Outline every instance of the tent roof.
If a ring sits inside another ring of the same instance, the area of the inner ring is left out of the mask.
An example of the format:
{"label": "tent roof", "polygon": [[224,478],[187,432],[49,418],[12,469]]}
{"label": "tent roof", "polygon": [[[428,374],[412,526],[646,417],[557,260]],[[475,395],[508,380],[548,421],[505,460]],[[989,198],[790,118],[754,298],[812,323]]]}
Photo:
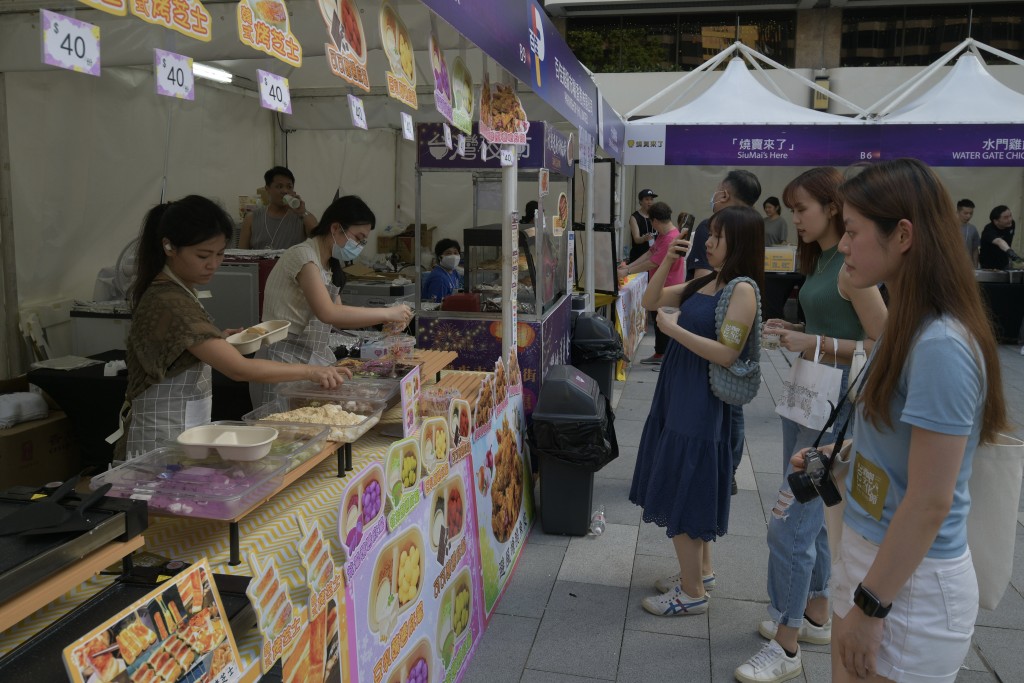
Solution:
{"label": "tent roof", "polygon": [[914,101],[880,118],[882,123],[1024,123],[1024,95],[1002,84],[991,75],[979,57],[972,53],[964,53],[945,77]]}
{"label": "tent roof", "polygon": [[851,119],[813,110],[793,103],[780,97],[766,88],[751,75],[742,58],[737,56],[730,60],[724,72],[715,83],[693,100],[676,109],[633,122],[633,125],[654,124],[682,125],[696,124],[857,124],[862,122]]}

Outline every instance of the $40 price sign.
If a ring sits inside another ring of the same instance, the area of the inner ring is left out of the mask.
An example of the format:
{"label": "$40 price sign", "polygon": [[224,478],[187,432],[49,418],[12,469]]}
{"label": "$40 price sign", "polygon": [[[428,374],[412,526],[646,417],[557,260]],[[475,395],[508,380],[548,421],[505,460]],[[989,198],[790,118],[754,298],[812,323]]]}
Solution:
{"label": "$40 price sign", "polygon": [[97,26],[42,9],[40,13],[40,23],[43,34],[42,49],[42,60],[46,64],[95,76],[100,76],[100,30]]}
{"label": "$40 price sign", "polygon": [[285,113],[292,114],[292,109],[289,87],[287,78],[262,70],[258,70],[260,97],[261,107]]}
{"label": "$40 price sign", "polygon": [[190,100],[195,100],[195,86],[193,70],[193,60],[186,56],[154,48],[154,70],[156,78],[156,91],[158,95],[167,96]]}

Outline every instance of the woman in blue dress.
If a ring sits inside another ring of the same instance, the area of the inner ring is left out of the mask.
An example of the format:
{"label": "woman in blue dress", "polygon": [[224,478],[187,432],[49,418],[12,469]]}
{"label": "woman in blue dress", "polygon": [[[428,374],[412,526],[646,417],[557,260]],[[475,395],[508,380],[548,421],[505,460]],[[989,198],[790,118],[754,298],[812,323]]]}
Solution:
{"label": "woman in blue dress", "polygon": [[[665,527],[679,561],[679,574],[655,582],[660,594],[643,599],[643,608],[656,615],[671,616],[706,613],[708,606],[708,593],[715,583],[709,542],[727,533],[732,473],[730,406],[713,395],[709,381],[709,362],[729,367],[745,348],[751,328],[757,323],[758,293],[763,280],[764,226],[759,213],[748,207],[727,207],[711,216],[707,246],[708,260],[715,272],[682,285],[663,287],[674,260],[684,257],[690,242],[678,238],[650,281],[642,302],[648,310],[658,310],[657,325],[676,343],[669,343],[641,441],[629,499],[643,508],[643,520]],[[716,336],[715,309],[725,286],[738,277],[748,277],[758,284],[757,290],[748,281],[736,284],[720,332]]]}

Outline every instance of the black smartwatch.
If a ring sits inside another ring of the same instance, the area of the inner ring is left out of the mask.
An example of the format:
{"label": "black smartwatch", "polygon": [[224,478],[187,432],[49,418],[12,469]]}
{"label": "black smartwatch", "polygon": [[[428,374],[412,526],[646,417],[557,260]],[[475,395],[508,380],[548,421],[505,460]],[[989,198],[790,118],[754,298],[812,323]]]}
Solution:
{"label": "black smartwatch", "polygon": [[878,598],[861,584],[858,585],[853,596],[853,603],[862,610],[867,617],[882,618],[886,617],[890,610],[892,605],[883,606]]}

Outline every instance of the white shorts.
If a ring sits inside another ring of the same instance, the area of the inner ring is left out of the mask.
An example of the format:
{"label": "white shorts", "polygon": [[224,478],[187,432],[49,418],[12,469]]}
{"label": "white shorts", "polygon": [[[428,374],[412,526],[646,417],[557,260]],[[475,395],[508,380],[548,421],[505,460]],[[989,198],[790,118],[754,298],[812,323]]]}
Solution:
{"label": "white shorts", "polygon": [[[877,658],[877,674],[900,683],[941,683],[954,681],[969,650],[978,610],[978,588],[970,550],[956,559],[937,559],[925,557],[896,598],[885,621],[884,633]],[[878,547],[844,524],[839,551],[832,559],[831,590],[834,613],[843,619],[853,607],[853,592],[866,575],[878,551]]]}

